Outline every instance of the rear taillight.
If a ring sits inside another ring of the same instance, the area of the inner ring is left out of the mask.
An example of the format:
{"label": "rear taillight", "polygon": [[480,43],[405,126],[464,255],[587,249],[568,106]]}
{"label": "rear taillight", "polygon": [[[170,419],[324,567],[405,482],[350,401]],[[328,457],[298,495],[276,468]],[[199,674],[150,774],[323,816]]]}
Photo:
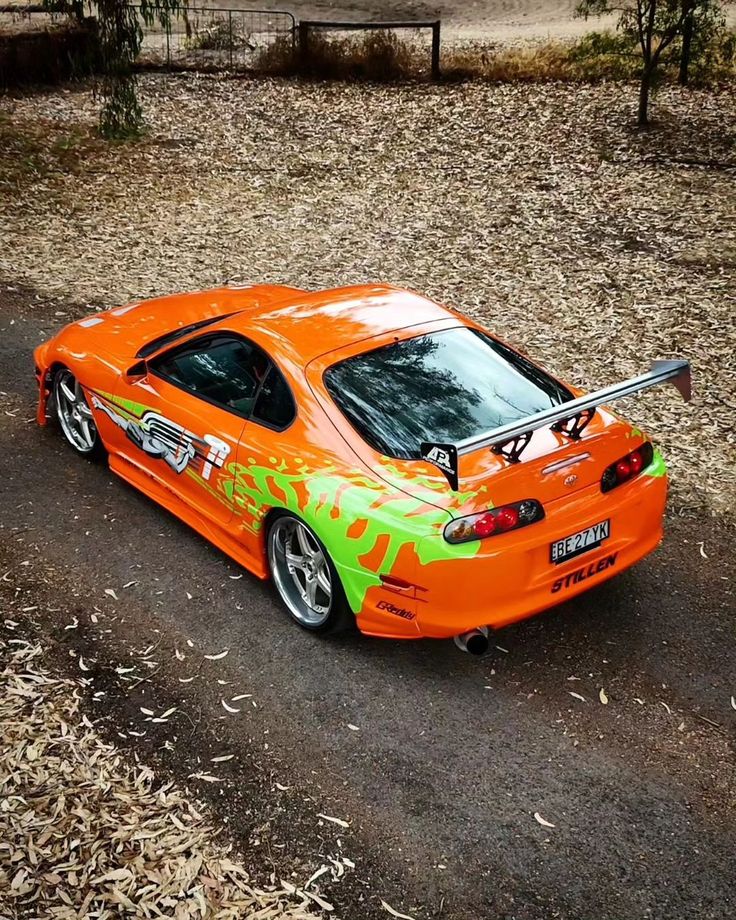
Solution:
{"label": "rear taillight", "polygon": [[444,530],[445,540],[454,544],[477,540],[518,529],[529,525],[544,518],[544,510],[540,502],[534,499],[526,499],[521,501],[508,504],[479,513],[456,519],[447,524]]}
{"label": "rear taillight", "polygon": [[607,492],[634,478],[643,470],[651,464],[653,459],[653,448],[650,442],[645,442],[639,447],[606,468],[601,479],[601,488],[603,492]]}

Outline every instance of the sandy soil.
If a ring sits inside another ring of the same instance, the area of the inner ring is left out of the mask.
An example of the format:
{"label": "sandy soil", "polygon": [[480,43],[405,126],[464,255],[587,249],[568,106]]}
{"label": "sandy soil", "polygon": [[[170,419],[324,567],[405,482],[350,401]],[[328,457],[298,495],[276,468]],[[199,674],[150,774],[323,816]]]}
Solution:
{"label": "sandy soil", "polygon": [[[299,19],[346,20],[350,21],[425,20],[442,19],[444,40],[484,40],[510,44],[576,38],[589,31],[615,27],[617,16],[595,17],[587,21],[574,15],[578,0],[440,0],[436,2],[421,0],[343,0],[337,3],[315,0],[283,2],[279,0],[263,0],[258,5],[264,9],[289,10]],[[204,0],[203,5],[239,8],[249,8],[254,5],[246,0]],[[732,27],[736,23],[736,3],[726,3],[726,20]]]}
{"label": "sandy soil", "polygon": [[[578,0],[438,0],[341,0],[337,3],[317,0],[264,0],[254,3],[249,0],[192,0],[191,7],[203,6],[242,9],[282,10],[292,12],[296,19],[361,21],[442,20],[444,40],[480,40],[511,44],[576,38],[589,31],[615,27],[616,16],[594,17],[588,21],[574,16]],[[726,3],[726,19],[731,27],[736,26],[736,3]],[[29,3],[37,4],[38,0],[8,0],[21,8]]]}
{"label": "sandy soil", "polygon": [[[275,0],[266,0],[260,5],[265,9],[286,9],[292,11],[297,19],[308,19],[362,21],[442,20],[444,39],[488,39],[510,44],[518,42],[575,37],[595,28],[611,25],[616,21],[613,17],[587,22],[574,16],[576,0],[444,0],[436,3],[419,0],[343,0],[339,3],[319,2],[295,0],[285,4]],[[232,3],[216,2],[206,5],[218,6],[251,7],[247,0],[232,0]]]}

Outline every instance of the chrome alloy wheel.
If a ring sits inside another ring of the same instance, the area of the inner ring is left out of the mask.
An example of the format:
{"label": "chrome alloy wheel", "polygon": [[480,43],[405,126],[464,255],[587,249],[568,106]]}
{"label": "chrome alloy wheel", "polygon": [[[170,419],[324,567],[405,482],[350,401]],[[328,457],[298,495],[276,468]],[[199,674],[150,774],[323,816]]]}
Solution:
{"label": "chrome alloy wheel", "polygon": [[294,618],[304,627],[314,630],[324,626],[330,615],[333,599],[332,574],[322,546],[308,527],[294,517],[285,516],[278,519],[271,528],[268,539],[268,552],[270,567],[278,592]]}
{"label": "chrome alloy wheel", "polygon": [[67,440],[79,453],[88,454],[95,450],[98,442],[98,435],[90,407],[87,403],[81,386],[69,369],[62,369],[54,379],[54,392],[59,422]]}

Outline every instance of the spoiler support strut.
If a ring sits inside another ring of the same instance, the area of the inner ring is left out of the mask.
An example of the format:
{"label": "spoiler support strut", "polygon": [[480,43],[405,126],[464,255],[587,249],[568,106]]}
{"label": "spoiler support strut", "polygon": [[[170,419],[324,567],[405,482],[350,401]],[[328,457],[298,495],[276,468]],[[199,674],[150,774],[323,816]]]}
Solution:
{"label": "spoiler support strut", "polygon": [[689,363],[684,360],[657,360],[652,362],[649,371],[636,377],[546,409],[511,423],[455,443],[421,442],[421,459],[433,464],[445,474],[452,489],[458,490],[458,457],[487,447],[504,456],[511,462],[519,462],[521,453],[528,443],[534,430],[548,426],[574,440],[579,439],[584,429],[593,417],[598,406],[662,383],[670,381],[678,390],[686,402],[691,399],[691,376]]}

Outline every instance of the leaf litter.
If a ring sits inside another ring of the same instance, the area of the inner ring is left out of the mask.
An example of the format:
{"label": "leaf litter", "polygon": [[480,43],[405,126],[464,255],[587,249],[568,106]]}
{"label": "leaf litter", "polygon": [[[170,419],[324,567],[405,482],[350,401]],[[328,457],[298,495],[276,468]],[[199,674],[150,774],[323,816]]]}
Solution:
{"label": "leaf litter", "polygon": [[[333,909],[318,893],[301,891],[288,884],[257,886],[226,843],[219,839],[207,813],[172,783],[159,783],[150,767],[130,763],[114,746],[102,740],[81,711],[82,688],[78,681],[55,677],[43,667],[41,646],[0,641],[0,721],[4,741],[0,749],[0,771],[4,784],[0,823],[0,903],[14,914],[54,917],[106,917],[118,912],[142,917],[174,916],[179,920],[201,917],[224,920],[255,916],[268,920],[316,920],[318,911]],[[208,783],[220,781],[210,773],[193,774]]]}
{"label": "leaf litter", "polygon": [[[569,381],[590,390],[642,372],[655,357],[684,356],[693,361],[694,399],[688,407],[669,389],[659,388],[620,403],[622,413],[651,433],[672,466],[675,507],[733,508],[736,491],[736,438],[731,424],[736,378],[730,335],[736,295],[735,151],[723,126],[736,120],[736,96],[668,86],[658,92],[658,128],[641,134],[630,130],[636,102],[630,85],[484,84],[378,86],[261,79],[243,83],[220,76],[143,74],[138,85],[150,132],[144,142],[100,148],[78,174],[54,170],[41,182],[22,182],[0,195],[0,272],[47,295],[113,307],[137,299],[240,280],[246,263],[249,281],[285,283],[313,289],[382,279],[423,292],[465,311]],[[7,116],[19,131],[43,122],[64,137],[72,124],[92,127],[97,113],[89,89],[73,87],[61,95],[54,89],[15,98]],[[304,124],[323,125],[319,145],[304,142]],[[172,176],[177,178],[176,202],[172,198]]]}

